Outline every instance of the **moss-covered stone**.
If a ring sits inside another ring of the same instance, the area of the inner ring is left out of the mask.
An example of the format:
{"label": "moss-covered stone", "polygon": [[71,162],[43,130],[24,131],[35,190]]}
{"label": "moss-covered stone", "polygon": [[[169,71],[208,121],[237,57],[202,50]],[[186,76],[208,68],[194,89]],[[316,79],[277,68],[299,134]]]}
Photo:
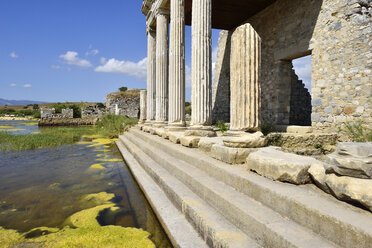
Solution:
{"label": "moss-covered stone", "polygon": [[101,193],[91,194],[87,195],[82,198],[81,202],[86,203],[94,204],[95,206],[100,205],[107,204],[111,204],[115,197],[115,194],[111,193],[103,192],[99,192]]}

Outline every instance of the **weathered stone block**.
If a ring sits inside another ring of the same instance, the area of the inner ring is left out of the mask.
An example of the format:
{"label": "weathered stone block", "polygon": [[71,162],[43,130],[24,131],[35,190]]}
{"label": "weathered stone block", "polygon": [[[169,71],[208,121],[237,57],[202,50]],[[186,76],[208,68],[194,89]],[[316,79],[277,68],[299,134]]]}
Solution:
{"label": "weathered stone block", "polygon": [[212,138],[204,137],[200,139],[198,146],[199,150],[200,150],[207,153],[211,152],[212,146],[216,144],[218,144],[223,145],[223,141],[221,137],[214,137]]}
{"label": "weathered stone block", "polygon": [[200,142],[201,137],[197,136],[184,136],[179,138],[180,139],[180,143],[184,146],[191,148],[197,148],[198,146],[199,140]]}
{"label": "weathered stone block", "polygon": [[227,147],[223,145],[219,144],[214,144],[211,148],[211,149],[210,153],[212,157],[229,164],[244,164],[249,154],[258,150],[254,148],[235,148]]}
{"label": "weathered stone block", "polygon": [[334,172],[339,175],[355,177],[360,178],[372,178],[372,141],[367,143],[339,143],[338,147],[334,153],[327,155],[326,160],[331,166],[327,171]]}
{"label": "weathered stone block", "polygon": [[287,153],[269,147],[267,148],[262,148],[257,151],[250,154],[246,160],[246,168],[250,170],[254,171],[261,175],[274,180],[296,184],[305,184],[310,182],[310,176],[308,172],[309,168],[314,164],[318,164],[322,163],[313,158]]}

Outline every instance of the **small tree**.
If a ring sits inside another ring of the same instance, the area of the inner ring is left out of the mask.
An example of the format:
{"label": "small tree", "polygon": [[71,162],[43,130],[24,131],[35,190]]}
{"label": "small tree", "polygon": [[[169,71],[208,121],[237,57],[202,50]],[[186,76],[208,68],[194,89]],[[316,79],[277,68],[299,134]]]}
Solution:
{"label": "small tree", "polygon": [[121,92],[126,92],[128,88],[126,87],[120,87],[119,90]]}
{"label": "small tree", "polygon": [[39,109],[39,105],[38,104],[34,104],[32,105],[33,109],[34,110],[38,110]]}

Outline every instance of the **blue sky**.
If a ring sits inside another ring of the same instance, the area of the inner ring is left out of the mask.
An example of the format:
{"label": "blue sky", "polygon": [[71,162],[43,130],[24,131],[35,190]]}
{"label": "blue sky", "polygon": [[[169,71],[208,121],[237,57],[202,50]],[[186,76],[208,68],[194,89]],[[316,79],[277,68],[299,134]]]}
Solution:
{"label": "blue sky", "polygon": [[[146,88],[146,72],[147,42],[145,22],[145,17],[140,11],[142,0],[137,0],[0,0],[0,98],[15,100],[35,100],[52,102],[75,101],[81,101],[104,102],[107,94],[123,86],[131,88]],[[191,66],[191,28],[186,26],[186,65]],[[215,51],[217,46],[219,30],[213,30],[212,45]],[[190,89],[187,88],[187,100],[190,100]]]}

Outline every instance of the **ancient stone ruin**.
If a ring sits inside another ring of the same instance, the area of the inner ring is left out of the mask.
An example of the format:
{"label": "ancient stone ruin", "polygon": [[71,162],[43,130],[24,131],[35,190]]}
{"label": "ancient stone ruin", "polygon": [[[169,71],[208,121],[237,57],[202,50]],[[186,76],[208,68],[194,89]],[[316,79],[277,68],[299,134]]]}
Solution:
{"label": "ancient stone ruin", "polygon": [[[372,83],[371,78],[372,57],[371,20],[372,1],[368,0],[214,0],[143,0],[142,11],[146,16],[146,29],[148,37],[148,63],[147,92],[141,92],[141,112],[139,125],[120,136],[117,144],[127,163],[169,234],[174,245],[182,247],[370,247],[372,240],[372,193],[371,168],[372,144],[342,143],[337,132],[339,127],[349,121],[362,121],[370,128],[372,123],[371,110]],[[185,25],[191,25],[192,32],[191,43],[191,95],[192,113],[190,122],[185,121]],[[311,55],[312,89],[307,89],[294,70],[293,59]],[[211,38],[212,28],[221,29],[214,78],[212,83],[212,49]],[[229,127],[222,123],[217,129],[213,124],[219,120],[229,122]],[[111,104],[112,112],[119,112],[118,103]]]}
{"label": "ancient stone ruin", "polygon": [[106,112],[109,113],[119,115],[127,116],[131,118],[139,118],[140,114],[140,90],[138,89],[128,89],[127,91],[123,92],[114,92],[107,95],[106,100]]}
{"label": "ancient stone ruin", "polygon": [[97,105],[91,105],[82,109],[82,118],[93,117],[100,117],[105,114],[105,109],[101,108]]}

